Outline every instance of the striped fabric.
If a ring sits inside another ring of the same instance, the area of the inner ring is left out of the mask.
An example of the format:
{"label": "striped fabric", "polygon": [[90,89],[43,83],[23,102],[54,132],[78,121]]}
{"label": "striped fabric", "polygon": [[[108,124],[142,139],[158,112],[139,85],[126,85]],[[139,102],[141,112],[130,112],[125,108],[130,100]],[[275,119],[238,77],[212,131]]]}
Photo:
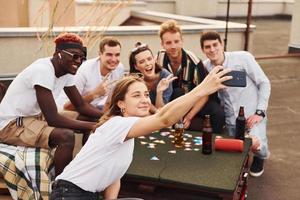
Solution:
{"label": "striped fabric", "polygon": [[208,73],[206,69],[204,67],[201,61],[193,52],[186,50],[182,49],[182,61],[180,66],[177,71],[178,72],[173,72],[170,63],[170,61],[167,55],[165,50],[161,50],[158,52],[157,59],[157,63],[161,66],[165,68],[176,76],[179,78],[174,81],[173,82],[173,88],[179,87],[184,89],[186,93],[187,92],[190,91],[197,85],[202,82],[205,77]]}
{"label": "striped fabric", "polygon": [[0,143],[0,173],[2,173],[3,177],[12,197],[14,200],[21,199],[31,199],[35,200],[44,199],[49,199],[50,189],[50,184],[54,173],[53,160],[53,153],[55,152],[47,149],[37,148],[29,148],[25,147],[8,145]]}

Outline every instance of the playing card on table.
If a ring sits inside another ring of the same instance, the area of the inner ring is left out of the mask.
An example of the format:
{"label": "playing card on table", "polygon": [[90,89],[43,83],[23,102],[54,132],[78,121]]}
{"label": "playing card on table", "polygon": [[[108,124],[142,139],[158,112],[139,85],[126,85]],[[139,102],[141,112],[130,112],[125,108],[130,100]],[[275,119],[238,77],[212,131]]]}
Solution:
{"label": "playing card on table", "polygon": [[159,134],[164,137],[170,134],[170,132],[166,131],[164,131]]}
{"label": "playing card on table", "polygon": [[193,137],[192,136],[191,134],[186,133],[183,135],[189,138]]}
{"label": "playing card on table", "polygon": [[155,140],[157,138],[155,137],[149,136],[150,141],[151,140]]}
{"label": "playing card on table", "polygon": [[156,156],[153,156],[150,160],[156,161],[160,159]]}
{"label": "playing card on table", "polygon": [[176,154],[176,150],[172,150],[168,151],[168,153],[175,154]]}
{"label": "playing card on table", "polygon": [[156,144],[152,143],[149,143],[147,147],[147,148],[151,148],[154,149]]}

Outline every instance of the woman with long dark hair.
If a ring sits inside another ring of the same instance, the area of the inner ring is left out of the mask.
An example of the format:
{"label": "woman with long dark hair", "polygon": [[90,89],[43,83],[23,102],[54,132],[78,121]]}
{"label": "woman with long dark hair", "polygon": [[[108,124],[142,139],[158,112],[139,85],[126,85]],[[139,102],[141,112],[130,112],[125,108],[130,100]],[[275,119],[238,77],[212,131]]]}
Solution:
{"label": "woman with long dark hair", "polygon": [[137,42],[135,48],[131,52],[129,58],[130,69],[130,73],[141,73],[148,89],[152,105],[150,111],[150,112],[154,112],[158,109],[162,107],[169,102],[173,91],[171,82],[176,79],[169,71],[163,68],[156,63],[155,59],[151,50],[148,45]]}

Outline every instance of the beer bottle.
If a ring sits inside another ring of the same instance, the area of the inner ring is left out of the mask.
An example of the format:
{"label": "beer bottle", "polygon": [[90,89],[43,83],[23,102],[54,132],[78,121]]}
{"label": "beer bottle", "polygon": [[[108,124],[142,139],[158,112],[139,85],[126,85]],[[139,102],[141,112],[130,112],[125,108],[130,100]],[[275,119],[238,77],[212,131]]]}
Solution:
{"label": "beer bottle", "polygon": [[205,115],[205,117],[203,125],[202,143],[202,153],[205,154],[211,154],[212,152],[212,129],[210,121],[210,115]]}
{"label": "beer bottle", "polygon": [[239,111],[238,117],[236,119],[236,130],[235,139],[239,139],[244,140],[245,138],[245,131],[246,119],[244,115],[244,107],[242,106],[240,106]]}
{"label": "beer bottle", "polygon": [[184,130],[184,125],[182,121],[180,119],[180,121],[176,123],[174,127],[175,129],[174,137],[174,141],[175,147],[179,147],[179,148],[184,146],[183,134]]}

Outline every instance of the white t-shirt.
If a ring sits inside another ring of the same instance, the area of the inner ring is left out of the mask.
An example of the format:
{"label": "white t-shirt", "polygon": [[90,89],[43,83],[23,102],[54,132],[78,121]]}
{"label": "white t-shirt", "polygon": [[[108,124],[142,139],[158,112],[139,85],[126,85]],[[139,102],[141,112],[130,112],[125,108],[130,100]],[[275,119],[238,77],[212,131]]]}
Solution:
{"label": "white t-shirt", "polygon": [[[100,61],[98,57],[96,58],[90,59],[84,62],[79,68],[75,76],[75,84],[80,94],[83,96],[94,89],[103,81],[104,77],[101,75],[100,70]],[[124,73],[124,68],[123,64],[119,63],[115,70],[112,71],[108,79],[109,81],[113,81],[121,79]],[[59,109],[63,109],[63,105],[67,102],[70,101],[63,90],[56,102]],[[107,95],[94,99],[91,103],[92,105],[99,108],[103,107],[107,99],[108,95]]]}
{"label": "white t-shirt", "polygon": [[30,65],[21,72],[17,76],[14,80],[10,85],[0,105],[0,130],[4,128],[10,121],[15,119],[20,116],[33,116],[42,113],[38,104],[36,96],[36,92],[34,86],[38,85],[51,90],[53,95],[54,99],[57,98],[61,91],[65,86],[69,86],[74,85],[73,75],[67,74],[58,78],[55,75],[54,67],[51,62],[50,57],[42,58],[37,60]]}
{"label": "white t-shirt", "polygon": [[64,170],[60,175],[56,177],[56,180],[62,179],[73,183],[86,191],[95,192],[100,192],[106,189],[110,185],[123,176],[126,172],[132,160],[134,145],[134,139],[131,139],[124,141],[129,131],[133,125],[140,117],[127,117],[115,116],[96,129],[95,133],[91,134],[87,142],[76,156]]}

